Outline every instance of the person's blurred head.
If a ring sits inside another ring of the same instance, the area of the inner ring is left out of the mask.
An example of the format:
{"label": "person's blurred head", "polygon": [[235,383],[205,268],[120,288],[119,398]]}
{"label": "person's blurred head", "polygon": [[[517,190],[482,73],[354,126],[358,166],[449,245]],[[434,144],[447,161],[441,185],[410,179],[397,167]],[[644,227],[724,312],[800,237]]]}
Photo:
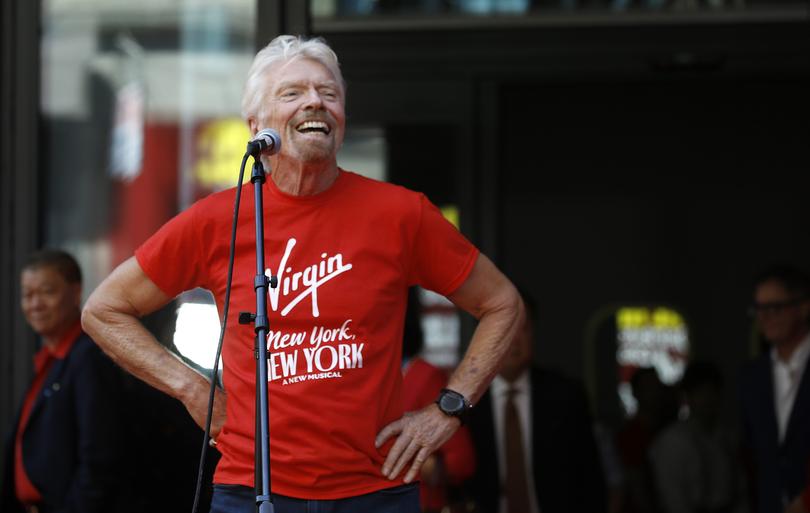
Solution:
{"label": "person's blurred head", "polygon": [[798,269],[787,266],[777,266],[768,269],[759,274],[755,280],[753,304],[751,309],[761,333],[768,341],[776,346],[795,343],[805,336],[810,328],[810,278]]}
{"label": "person's blurred head", "polygon": [[534,323],[536,319],[536,308],[533,298],[523,289],[519,289],[522,298],[525,306],[526,313],[524,322],[518,329],[512,344],[506,356],[500,371],[499,375],[508,381],[513,381],[531,366],[533,356],[534,336]]}
{"label": "person's blurred head", "polygon": [[45,249],[32,254],[24,264],[21,274],[21,307],[26,320],[35,332],[41,336],[46,343],[53,344],[79,319],[82,287],[82,275],[78,264],[72,256],[64,251]]}
{"label": "person's blurred head", "polygon": [[719,368],[711,362],[699,361],[692,361],[687,367],[680,383],[680,387],[689,408],[689,416],[708,426],[713,426],[718,418],[722,403],[723,376]]}
{"label": "person's blurred head", "polygon": [[631,377],[630,382],[632,393],[638,404],[638,411],[641,413],[655,412],[660,405],[663,389],[663,385],[655,368],[651,367],[641,367],[636,370]]}

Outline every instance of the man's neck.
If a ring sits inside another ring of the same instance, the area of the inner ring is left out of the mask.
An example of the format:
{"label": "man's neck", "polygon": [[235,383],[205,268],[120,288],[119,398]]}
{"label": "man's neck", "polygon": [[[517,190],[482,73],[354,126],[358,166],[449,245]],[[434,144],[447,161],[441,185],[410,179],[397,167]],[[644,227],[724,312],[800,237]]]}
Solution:
{"label": "man's neck", "polygon": [[338,175],[338,169],[336,161],[316,162],[304,162],[289,160],[274,159],[272,165],[271,178],[279,190],[286,194],[294,196],[311,196],[325,191],[333,185]]}
{"label": "man's neck", "polygon": [[808,330],[804,330],[793,337],[779,344],[774,345],[778,358],[784,362],[789,362],[794,353],[800,344],[804,341],[808,334]]}
{"label": "man's neck", "polygon": [[43,345],[47,347],[50,351],[54,351],[58,345],[61,340],[61,336],[50,336],[46,337],[42,337],[42,341]]}
{"label": "man's neck", "polygon": [[77,316],[64,326],[63,326],[58,330],[52,333],[41,335],[42,344],[52,351],[54,351],[73,328],[79,320],[78,314]]}

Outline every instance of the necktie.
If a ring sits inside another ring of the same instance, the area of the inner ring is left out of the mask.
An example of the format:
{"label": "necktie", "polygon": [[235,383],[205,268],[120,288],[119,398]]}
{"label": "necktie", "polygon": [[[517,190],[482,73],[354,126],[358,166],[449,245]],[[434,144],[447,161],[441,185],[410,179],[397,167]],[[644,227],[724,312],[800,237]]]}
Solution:
{"label": "necktie", "polygon": [[504,408],[504,439],[506,470],[505,490],[507,502],[507,513],[529,513],[529,494],[525,460],[526,457],[520,420],[514,399],[517,390],[510,387],[507,392]]}

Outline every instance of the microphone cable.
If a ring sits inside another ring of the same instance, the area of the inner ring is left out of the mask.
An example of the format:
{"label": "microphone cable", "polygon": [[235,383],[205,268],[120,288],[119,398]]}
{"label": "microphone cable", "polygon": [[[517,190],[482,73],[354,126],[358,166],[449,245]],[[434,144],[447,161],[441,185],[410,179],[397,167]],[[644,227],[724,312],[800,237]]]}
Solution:
{"label": "microphone cable", "polygon": [[199,505],[207,451],[211,440],[210,433],[213,411],[214,401],[218,379],[218,370],[229,311],[234,259],[236,233],[245,165],[251,154],[247,151],[242,159],[236,191],[230,243],[227,277],[223,313],[223,319],[212,372],[203,442],[201,450],[194,500],[192,509],[192,513],[196,513]]}

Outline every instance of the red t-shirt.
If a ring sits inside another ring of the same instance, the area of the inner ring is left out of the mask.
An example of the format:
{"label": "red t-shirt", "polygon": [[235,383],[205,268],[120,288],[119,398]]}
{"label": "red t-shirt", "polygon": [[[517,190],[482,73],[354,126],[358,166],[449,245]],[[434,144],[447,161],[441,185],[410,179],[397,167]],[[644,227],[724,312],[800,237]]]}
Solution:
{"label": "red t-shirt", "polygon": [[[269,332],[268,336],[271,479],[274,493],[308,499],[335,499],[363,494],[396,485],[379,472],[392,440],[379,450],[373,444],[379,430],[402,415],[401,343],[408,286],[417,284],[447,296],[466,280],[479,253],[423,195],[341,170],[333,187],[315,196],[299,197],[283,194],[269,178],[264,188],[265,258],[266,274],[278,275],[279,287],[268,294]],[[217,483],[253,486],[255,367],[252,325],[238,325],[238,312],[255,310],[255,261],[253,185],[244,186],[240,209],[230,313],[223,351],[223,380],[227,395],[227,420],[217,440],[222,456],[214,478]],[[170,221],[136,251],[137,260],[150,279],[170,297],[197,286],[211,290],[222,313],[234,196],[232,190],[210,195]]]}

